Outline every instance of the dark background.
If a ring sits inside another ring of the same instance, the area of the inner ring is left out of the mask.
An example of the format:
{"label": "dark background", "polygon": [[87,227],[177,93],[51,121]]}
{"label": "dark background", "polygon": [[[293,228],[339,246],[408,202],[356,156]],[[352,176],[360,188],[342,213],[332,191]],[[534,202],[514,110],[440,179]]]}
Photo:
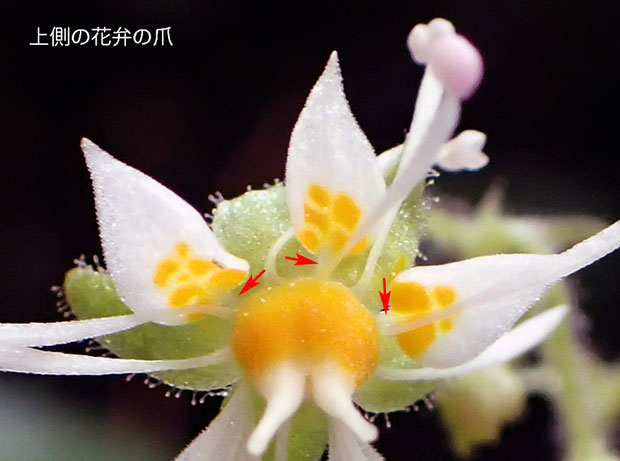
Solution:
{"label": "dark background", "polygon": [[[159,1],[136,0],[125,2],[10,2],[0,7],[0,196],[2,200],[0,236],[0,322],[58,321],[49,285],[60,283],[74,256],[100,252],[89,181],[79,148],[79,139],[85,135],[119,158],[161,181],[200,210],[210,211],[207,195],[219,189],[227,198],[283,175],[288,138],[302,104],[332,50],[339,50],[347,93],[355,115],[378,152],[402,142],[423,69],[412,64],[404,42],[412,25],[445,16],[480,49],[486,64],[486,75],[477,95],[465,105],[461,127],[486,131],[491,162],[482,174],[442,175],[434,192],[463,196],[474,203],[495,178],[506,180],[508,210],[515,213],[588,213],[612,222],[620,216],[617,184],[619,47],[614,1],[523,1],[295,2]],[[117,444],[114,458],[103,449],[99,459],[142,459],[131,454],[132,437],[120,444],[110,430],[145,439],[155,452],[142,458],[168,460],[216,414],[217,398],[195,408],[188,396],[167,400],[161,387],[150,391],[138,380],[126,384],[122,377],[90,378],[58,378],[3,375],[0,382],[24,391],[31,407],[23,416],[24,439],[42,447],[40,459],[53,459],[44,449],[53,444],[70,459],[72,417],[52,411],[50,426],[39,439],[31,428],[42,422],[41,396],[92,416],[99,443]],[[617,310],[619,257],[615,255],[583,272],[580,281],[584,309],[593,317],[593,347],[607,359],[617,359],[620,348]],[[392,428],[383,432],[379,447],[389,460],[453,460],[434,412],[424,411],[392,416]],[[477,459],[557,459],[561,444],[554,434],[551,408],[541,397],[533,397],[523,421],[509,428],[500,447],[481,450]],[[55,26],[76,28],[109,27],[146,28],[171,27],[174,47],[32,47],[38,26],[45,33]]]}

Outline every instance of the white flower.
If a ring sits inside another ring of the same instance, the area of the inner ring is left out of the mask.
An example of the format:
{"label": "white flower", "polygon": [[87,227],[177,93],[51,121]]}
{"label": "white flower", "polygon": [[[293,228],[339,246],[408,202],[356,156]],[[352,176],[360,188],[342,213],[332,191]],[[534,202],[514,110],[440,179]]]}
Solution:
{"label": "white flower", "polygon": [[[398,381],[432,380],[466,373],[509,360],[537,345],[558,325],[567,310],[562,305],[512,327],[548,287],[620,246],[620,222],[559,255],[497,255],[438,266],[402,268],[393,280],[391,310],[387,316],[375,305],[369,305],[362,294],[381,289],[370,284],[400,205],[426,177],[433,164],[448,170],[477,169],[489,160],[482,152],[484,134],[469,130],[450,140],[458,121],[462,99],[472,95],[482,75],[482,61],[477,50],[442,19],[413,29],[408,43],[416,60],[427,65],[410,131],[403,145],[378,157],[355,120],[344,95],[336,52],[331,56],[325,70],[314,87],[292,133],[287,162],[285,191],[292,227],[274,243],[264,263],[268,272],[260,286],[239,296],[239,287],[249,274],[250,264],[222,247],[201,215],[182,199],[152,179],[113,158],[88,140],[81,142],[92,177],[102,244],[109,273],[124,303],[134,312],[130,315],[47,324],[0,325],[0,370],[48,374],[96,374],[150,372],[196,368],[234,360],[245,373],[222,413],[177,459],[250,460],[262,455],[276,436],[276,460],[286,459],[288,422],[305,399],[311,399],[329,418],[330,460],[378,460],[383,458],[368,444],[377,437],[377,429],[360,414],[353,403],[356,389],[371,376]],[[233,323],[229,346],[202,357],[177,360],[138,360],[91,357],[43,351],[32,348],[111,334],[148,322],[179,325],[216,315]],[[277,274],[275,260],[286,241],[296,238],[319,262],[309,276],[282,278]],[[411,365],[403,369],[381,364],[380,340],[394,335]],[[333,275],[340,262],[352,257],[365,258],[365,268],[352,286],[337,281]],[[259,392],[268,404],[258,423],[252,412],[252,392]],[[390,169],[395,174],[388,186],[384,178]]]}

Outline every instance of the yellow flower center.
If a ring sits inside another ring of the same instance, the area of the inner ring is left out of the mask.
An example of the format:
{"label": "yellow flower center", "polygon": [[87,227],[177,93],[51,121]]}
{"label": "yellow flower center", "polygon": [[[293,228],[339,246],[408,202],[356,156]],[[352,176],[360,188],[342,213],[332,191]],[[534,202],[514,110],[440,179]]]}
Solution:
{"label": "yellow flower center", "polygon": [[379,356],[379,335],[377,326],[372,316],[347,287],[337,282],[300,278],[278,286],[268,287],[254,293],[241,302],[236,319],[232,337],[232,348],[235,358],[251,379],[258,380],[276,364],[288,361],[309,370],[328,361],[338,363],[357,385],[365,381],[376,368]]}

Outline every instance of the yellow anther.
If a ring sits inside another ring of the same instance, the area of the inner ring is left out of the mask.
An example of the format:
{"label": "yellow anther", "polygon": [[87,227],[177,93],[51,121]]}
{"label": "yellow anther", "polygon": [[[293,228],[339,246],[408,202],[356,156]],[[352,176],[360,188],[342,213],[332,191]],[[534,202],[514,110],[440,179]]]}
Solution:
{"label": "yellow anther", "polygon": [[168,259],[163,261],[156,267],[155,274],[153,280],[156,286],[162,288],[166,287],[169,283],[171,279],[178,271],[180,266],[177,262],[173,260]]}
{"label": "yellow anther", "polygon": [[351,231],[355,229],[361,217],[361,211],[353,199],[349,196],[345,194],[338,194],[333,201],[331,209],[331,213],[334,220],[340,223]]}
{"label": "yellow anther", "polygon": [[377,326],[371,314],[355,297],[349,289],[340,283],[303,278],[284,285],[259,290],[243,300],[236,318],[231,345],[236,360],[252,379],[258,379],[275,365],[284,361],[290,361],[309,370],[328,361],[335,361],[348,373],[357,384],[364,382],[372,373],[377,365],[379,349],[379,338]]}
{"label": "yellow anther", "polygon": [[445,307],[449,306],[455,302],[456,298],[456,293],[454,289],[450,287],[446,286],[438,286],[433,289],[433,296],[434,298],[440,306]]}
{"label": "yellow anther", "polygon": [[175,247],[175,251],[178,256],[183,259],[188,257],[190,252],[190,249],[188,244],[183,242],[179,242]]}
{"label": "yellow anther", "polygon": [[407,314],[422,311],[428,311],[431,307],[431,301],[424,287],[418,283],[408,282],[396,282],[392,288],[392,294],[391,305],[393,310],[398,313]]}
{"label": "yellow anther", "polygon": [[331,200],[329,191],[323,186],[316,184],[309,186],[308,192],[308,196],[311,201],[315,203],[319,207],[328,207]]}

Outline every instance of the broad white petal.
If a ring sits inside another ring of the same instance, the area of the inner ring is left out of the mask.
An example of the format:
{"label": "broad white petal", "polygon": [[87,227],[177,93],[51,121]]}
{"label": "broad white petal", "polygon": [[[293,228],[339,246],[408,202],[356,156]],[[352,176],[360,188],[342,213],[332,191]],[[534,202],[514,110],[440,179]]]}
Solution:
{"label": "broad white petal", "polygon": [[[409,349],[409,355],[423,365],[438,368],[452,367],[470,360],[510,329],[532,304],[537,301],[546,289],[562,277],[566,276],[602,257],[620,245],[620,221],[560,255],[538,255],[522,254],[487,256],[439,266],[414,267],[396,276],[392,289],[392,311],[401,314],[410,312],[416,317],[410,326],[406,323],[392,325],[386,330],[395,333],[409,332],[397,336],[403,350]],[[421,328],[420,322],[425,322],[425,316],[432,320],[429,326]]]}
{"label": "broad white petal", "polygon": [[329,430],[329,452],[328,461],[383,461],[384,459],[371,445],[358,439],[348,426],[335,418],[331,418]]}
{"label": "broad white petal", "polygon": [[[318,240],[329,239],[330,225],[322,226],[323,219],[343,224],[346,231],[356,227],[359,217],[350,212],[344,212],[345,216],[338,216],[336,200],[339,195],[346,195],[358,208],[362,216],[377,204],[385,192],[385,183],[380,170],[377,166],[374,151],[352,114],[344,93],[337,54],[333,52],[323,73],[313,88],[301,113],[291,136],[286,167],[286,196],[296,234],[312,229],[318,234]],[[315,253],[320,247],[307,242],[301,237],[302,242]],[[308,216],[307,206],[314,207],[317,215]],[[319,194],[312,194],[311,189],[314,185]]]}
{"label": "broad white petal", "polygon": [[527,352],[535,347],[548,337],[562,321],[568,311],[568,306],[562,305],[551,309],[523,322],[501,337],[473,359],[458,366],[449,368],[433,368],[401,369],[379,368],[378,373],[382,378],[392,380],[407,380],[414,381],[439,379],[464,375],[495,365],[508,362]]}
{"label": "broad white petal", "polygon": [[174,461],[255,461],[261,459],[249,454],[246,450],[245,441],[253,423],[252,410],[252,402],[248,390],[242,385],[233,394],[226,406],[222,408],[219,414],[211,423]]}
{"label": "broad white petal", "polygon": [[[248,269],[247,262],[231,255],[219,244],[203,218],[196,210],[174,193],[151,178],[115,159],[90,141],[84,139],[81,144],[92,179],[101,237],[107,268],[123,301],[136,313],[148,313],[170,311],[171,289],[181,287],[174,280],[165,289],[155,284],[156,272],[164,261],[173,261],[180,258],[178,249],[183,248],[184,257],[213,263],[222,268],[245,273]],[[169,270],[168,276],[181,276],[178,267],[176,272]],[[167,323],[180,323],[176,315]]]}
{"label": "broad white petal", "polygon": [[188,359],[174,360],[139,360],[96,357],[38,350],[25,347],[21,348],[10,348],[2,346],[0,350],[0,371],[49,375],[98,375],[136,373],[148,373],[171,370],[179,370],[203,367],[223,362],[230,359],[230,350],[226,348],[205,356]]}
{"label": "broad white petal", "polygon": [[83,320],[78,320],[49,323],[10,324],[0,324],[0,346],[9,344],[16,346],[46,346],[77,341],[115,333],[130,329],[149,320],[140,315],[124,315],[112,317]]}

